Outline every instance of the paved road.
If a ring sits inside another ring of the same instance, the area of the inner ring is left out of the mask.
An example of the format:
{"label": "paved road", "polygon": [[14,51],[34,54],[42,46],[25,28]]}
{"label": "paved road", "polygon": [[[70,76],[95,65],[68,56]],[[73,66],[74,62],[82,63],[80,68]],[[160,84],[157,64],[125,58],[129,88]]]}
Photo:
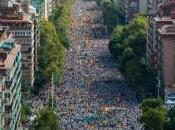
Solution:
{"label": "paved road", "polygon": [[141,113],[138,107],[137,101],[135,100],[134,93],[131,92],[129,88],[125,85],[121,74],[117,68],[117,63],[112,58],[108,50],[108,44],[109,40],[107,34],[106,26],[103,25],[102,12],[98,10],[95,2],[85,2],[82,0],[76,0],[76,1],[72,8],[71,13],[71,27],[69,31],[70,48],[67,52],[66,58],[61,85],[57,93],[58,99],[57,106],[57,110],[61,119],[61,128],[64,130],[75,130],[98,129],[107,130],[116,129],[120,127],[126,130],[136,130],[135,126],[139,125],[137,121]]}

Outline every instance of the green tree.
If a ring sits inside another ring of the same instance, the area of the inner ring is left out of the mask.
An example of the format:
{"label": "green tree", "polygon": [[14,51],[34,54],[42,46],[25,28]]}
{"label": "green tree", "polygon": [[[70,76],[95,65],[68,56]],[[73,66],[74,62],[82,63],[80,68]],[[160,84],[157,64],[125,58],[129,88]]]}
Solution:
{"label": "green tree", "polygon": [[164,128],[164,126],[167,120],[167,114],[166,110],[163,105],[163,103],[161,99],[155,99],[149,98],[151,99],[145,99],[142,103],[140,108],[142,109],[143,113],[142,117],[141,118],[141,123],[144,123],[145,130],[163,130]]}
{"label": "green tree", "polygon": [[130,60],[123,66],[127,68],[124,70],[125,75],[128,77],[128,81],[129,83],[135,91],[139,94],[140,91],[142,91],[142,84],[144,84],[144,77],[143,73],[144,74],[146,70],[145,71],[145,67],[146,66],[142,65],[142,63],[136,60]]}
{"label": "green tree", "polygon": [[[147,29],[147,21],[146,17],[142,16],[138,16],[132,20],[128,25],[122,26],[120,25],[115,28],[111,36],[109,45],[109,49],[114,58],[119,61],[119,66],[121,71],[124,75],[127,80],[128,84],[137,92],[138,96],[143,94],[139,92],[145,92],[149,94],[147,95],[153,95],[155,94],[156,76],[155,74],[151,76],[149,75],[154,73],[153,72],[147,69],[145,60],[146,56],[146,39],[147,33],[146,35]],[[154,94],[151,93],[155,92],[154,93]]]}
{"label": "green tree", "polygon": [[109,49],[113,56],[117,59],[119,58],[119,57],[122,53],[123,47],[121,43],[122,43],[123,28],[123,26],[119,25],[114,29],[114,30],[111,36],[109,45]]}
{"label": "green tree", "polygon": [[121,62],[127,63],[126,62],[134,57],[134,53],[133,48],[129,47],[127,47],[123,50],[122,57]]}
{"label": "green tree", "polygon": [[59,120],[57,116],[51,108],[46,108],[42,110],[41,110],[37,116],[37,118],[35,120],[33,125],[34,129],[35,130],[59,130]]}
{"label": "green tree", "polygon": [[74,2],[74,0],[61,0],[59,5],[56,5],[52,11],[50,18],[49,16],[49,21],[50,21],[55,25],[56,31],[58,35],[60,42],[65,48],[69,48],[69,43],[67,35],[67,30],[69,29],[70,21],[70,12],[71,6]]}
{"label": "green tree", "polygon": [[143,113],[143,115],[142,120],[145,126],[145,130],[163,130],[164,126],[164,124],[166,121],[166,114],[165,110],[157,108],[153,109],[150,109]]}
{"label": "green tree", "polygon": [[175,105],[174,107],[170,109],[168,114],[170,118],[171,119],[175,119]]}
{"label": "green tree", "polygon": [[43,19],[42,19],[40,23],[40,27],[41,27],[40,31],[41,39],[41,44],[39,48],[38,55],[38,70],[36,73],[36,77],[37,75],[35,82],[36,80],[35,85],[38,90],[38,86],[41,86],[46,82],[50,81],[51,77],[51,74],[54,73],[56,83],[58,84],[59,82],[60,77],[62,68],[62,65],[64,61],[64,49],[61,44],[56,32],[54,24],[53,24],[50,22]]}
{"label": "green tree", "polygon": [[151,108],[151,109],[158,108],[162,107],[163,106],[163,102],[160,98],[156,99],[158,98],[150,98],[146,99],[142,102],[141,107],[142,110],[145,111],[146,111]]}
{"label": "green tree", "polygon": [[[108,28],[108,32],[111,33],[116,25],[122,24],[124,21],[124,16],[121,6],[115,4],[114,0],[95,0],[99,7],[102,9],[103,13],[103,18],[104,22],[107,26]],[[88,0],[91,1],[95,1],[93,0]]]}
{"label": "green tree", "polygon": [[21,108],[21,115],[20,120],[22,124],[25,123],[27,116],[30,112],[30,110],[28,106],[26,104],[22,103]]}
{"label": "green tree", "polygon": [[[116,44],[119,44],[123,47],[119,47],[123,49],[124,52],[125,48],[130,47],[132,48],[134,53],[136,54],[135,57],[135,58],[140,59],[145,56],[146,48],[146,36],[147,24],[147,20],[146,18],[142,16],[139,16],[132,20],[133,21],[129,24],[124,26],[116,26],[116,27],[113,32],[111,36],[110,41],[109,47],[110,51],[113,55],[114,57],[118,57],[121,56],[122,53],[117,53],[117,49],[116,51],[115,48]],[[117,54],[118,54],[118,56],[114,55]]]}
{"label": "green tree", "polygon": [[165,130],[175,130],[175,105],[174,107],[170,109],[168,113],[169,119],[165,127]]}
{"label": "green tree", "polygon": [[60,6],[56,5],[52,10],[51,15],[49,17],[49,21],[53,22],[56,26],[57,23],[59,18],[60,18],[62,11],[63,7],[61,4]]}

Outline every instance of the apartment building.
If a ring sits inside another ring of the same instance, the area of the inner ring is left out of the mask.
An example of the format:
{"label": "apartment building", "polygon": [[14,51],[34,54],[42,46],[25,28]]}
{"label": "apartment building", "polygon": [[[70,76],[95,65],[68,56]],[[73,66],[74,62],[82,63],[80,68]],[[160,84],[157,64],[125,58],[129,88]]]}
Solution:
{"label": "apartment building", "polygon": [[46,19],[48,19],[49,15],[51,15],[52,8],[53,6],[53,2],[54,4],[53,0],[31,0],[31,4],[37,9],[37,14],[38,12],[39,16],[44,17]]}
{"label": "apartment building", "polygon": [[175,43],[175,23],[172,25],[166,25],[159,29],[158,30],[158,35],[159,53],[160,55],[158,57],[160,62],[159,65],[160,67],[158,71],[160,74],[160,78],[165,89],[164,88],[166,96],[171,99],[173,95],[174,98],[175,96]]}
{"label": "apartment building", "polygon": [[23,84],[29,86],[33,86],[34,80],[34,26],[32,22],[33,21],[25,20],[8,20],[0,19],[0,27],[1,25],[3,29],[9,29],[9,30],[15,38],[17,43],[21,45],[22,61],[22,70]]}
{"label": "apartment building", "polygon": [[164,17],[161,17],[160,19],[159,12],[159,6],[162,4],[163,0],[150,0],[146,1],[148,2],[147,12],[148,16],[148,22],[147,39],[147,50],[146,48],[147,52],[146,54],[147,56],[147,61],[148,65],[152,70],[156,70],[158,67],[158,61],[157,54],[158,56],[157,47],[158,47],[157,40],[157,29],[161,28],[164,25],[168,24],[172,24],[172,20],[168,18]]}
{"label": "apartment building", "polygon": [[174,65],[175,59],[174,55],[175,49],[174,51],[175,33],[175,1],[173,0],[166,0],[164,1],[153,1],[153,6],[157,2],[158,7],[152,6],[152,13],[150,10],[149,14],[148,23],[147,44],[147,54],[146,52],[147,58],[147,63],[149,68],[157,72],[158,76],[160,79],[162,88],[166,98],[167,99],[175,98],[175,84],[174,86],[175,80],[175,76],[174,69],[175,71]]}
{"label": "apartment building", "polygon": [[124,14],[125,18],[125,22],[128,23],[132,18],[140,13],[141,14],[146,14],[147,12],[147,1],[145,0],[118,0],[118,4],[122,7],[122,10]]}
{"label": "apartment building", "polygon": [[[160,2],[160,0],[157,4],[159,5],[159,8],[151,9],[154,10],[149,16],[148,14],[148,25],[147,42],[147,59],[149,67],[154,70],[158,69],[159,62],[158,58],[159,52],[158,35],[158,29],[160,29],[164,26],[166,25],[170,25],[174,24],[174,21],[173,12],[175,8],[175,5],[173,5],[172,1],[168,3],[167,0],[165,4],[165,2]],[[155,4],[154,2],[153,6]]]}
{"label": "apartment building", "polygon": [[37,10],[37,12],[41,17],[42,15],[44,11],[43,12],[42,8],[44,5],[44,0],[31,0],[31,2],[32,6],[36,8]]}
{"label": "apartment building", "polygon": [[169,25],[173,24],[173,20],[169,17],[164,17],[160,18],[159,16],[155,17],[151,17],[149,18],[147,36],[147,54],[146,52],[147,58],[147,62],[149,66],[152,70],[157,70],[159,66],[159,62],[160,62],[158,58],[159,52],[158,35],[158,29],[159,29],[165,25]]}
{"label": "apartment building", "polygon": [[36,13],[36,9],[31,6],[29,0],[25,0],[19,3],[15,2],[14,2],[12,6],[11,6],[0,8],[0,12],[2,12],[2,15],[0,15],[0,27],[2,27],[4,29],[8,29],[14,36],[18,45],[19,44],[21,45],[22,59],[22,77],[23,85],[28,86],[33,86],[34,80],[34,71],[37,67],[37,48],[39,44],[40,40],[38,15]]}
{"label": "apartment building", "polygon": [[37,12],[36,9],[35,7],[34,9],[34,7],[30,5],[30,1],[25,1],[24,3],[23,1],[22,7],[25,12],[25,14],[26,12],[29,18],[28,19],[32,21],[32,23],[34,26],[33,31],[34,29],[34,37],[33,35],[34,41],[34,70],[37,70],[38,66],[38,61],[37,63],[38,56],[37,52],[38,52],[37,50],[40,45],[40,33],[39,18],[39,14],[35,13]]}
{"label": "apartment building", "polygon": [[0,129],[3,130],[18,130],[19,124],[20,115],[21,103],[21,58],[20,45],[16,44],[16,42],[13,37],[12,37],[4,31],[0,31]]}
{"label": "apartment building", "polygon": [[158,13],[159,7],[163,2],[165,0],[147,0],[147,13],[149,16],[156,15]]}

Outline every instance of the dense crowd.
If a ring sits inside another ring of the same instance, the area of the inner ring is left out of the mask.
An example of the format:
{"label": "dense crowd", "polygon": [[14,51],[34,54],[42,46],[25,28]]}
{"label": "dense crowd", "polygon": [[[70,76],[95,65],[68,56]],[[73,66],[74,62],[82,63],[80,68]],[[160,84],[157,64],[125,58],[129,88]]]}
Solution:
{"label": "dense crowd", "polygon": [[57,96],[57,113],[59,114],[61,121],[61,128],[66,130],[70,130],[99,129],[107,129],[105,130],[123,128],[123,130],[136,130],[139,125],[138,120],[140,116],[141,112],[138,107],[138,103],[134,96],[134,93],[125,85],[124,80],[121,74],[117,69],[117,64],[112,58],[108,50],[108,39],[106,26],[103,23],[101,12],[97,7],[96,2],[85,2],[82,0],[76,0],[76,1],[72,8],[71,15],[71,26],[68,33],[70,42],[70,47],[66,55],[66,60],[60,87],[58,89],[56,94]]}
{"label": "dense crowd", "polygon": [[[56,91],[56,110],[61,120],[61,128],[64,130],[74,130],[97,129],[109,130],[114,129],[116,130],[120,128],[120,130],[137,130],[139,126],[138,120],[141,114],[141,112],[138,107],[138,103],[135,98],[134,94],[124,82],[124,80],[121,74],[117,68],[117,64],[111,56],[108,50],[108,45],[109,39],[107,34],[107,30],[105,25],[103,25],[102,13],[97,7],[96,2],[86,2],[82,0],[76,0],[76,1],[72,8],[71,15],[71,26],[68,32],[69,35],[70,47],[66,54],[66,57],[63,74],[60,87]],[[28,105],[31,106],[32,113],[35,114],[44,107],[48,104],[48,91],[43,91],[37,96],[33,97],[28,101]]]}
{"label": "dense crowd", "polygon": [[42,109],[48,105],[48,98],[49,100],[48,95],[48,91],[42,91],[36,96],[29,97],[31,98],[26,101],[28,106],[29,106],[32,114],[32,115],[36,114],[35,115]]}

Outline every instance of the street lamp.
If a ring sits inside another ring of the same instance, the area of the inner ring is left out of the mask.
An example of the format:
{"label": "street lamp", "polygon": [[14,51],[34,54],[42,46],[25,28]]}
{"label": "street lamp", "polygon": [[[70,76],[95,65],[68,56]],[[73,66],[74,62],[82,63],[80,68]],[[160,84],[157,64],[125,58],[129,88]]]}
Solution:
{"label": "street lamp", "polygon": [[157,95],[159,99],[160,96],[160,86],[161,88],[160,80],[159,76],[155,79],[157,79],[157,86],[156,84],[157,88]]}

